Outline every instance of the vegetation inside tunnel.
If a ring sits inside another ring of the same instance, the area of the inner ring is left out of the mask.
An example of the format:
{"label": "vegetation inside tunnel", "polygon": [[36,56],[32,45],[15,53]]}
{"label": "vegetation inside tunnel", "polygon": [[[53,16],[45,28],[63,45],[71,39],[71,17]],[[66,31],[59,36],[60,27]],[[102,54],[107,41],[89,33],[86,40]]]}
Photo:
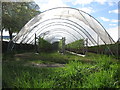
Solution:
{"label": "vegetation inside tunnel", "polygon": [[[11,57],[9,55],[3,56],[3,66],[2,64],[3,70],[3,77],[2,82],[3,88],[120,88],[119,83],[120,83],[119,74],[119,61],[114,58],[109,56],[91,53],[87,54],[89,55],[85,57],[76,56],[78,55],[73,55],[69,53],[63,54],[56,52],[47,53],[43,52],[39,54],[35,54],[34,52],[30,52],[26,53],[16,54]],[[53,68],[53,65],[57,65],[55,66]]]}

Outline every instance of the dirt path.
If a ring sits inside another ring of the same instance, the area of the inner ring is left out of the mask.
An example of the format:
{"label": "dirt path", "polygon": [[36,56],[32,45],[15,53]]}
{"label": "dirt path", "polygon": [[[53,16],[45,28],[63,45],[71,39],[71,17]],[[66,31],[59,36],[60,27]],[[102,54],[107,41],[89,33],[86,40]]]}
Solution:
{"label": "dirt path", "polygon": [[26,66],[39,67],[64,67],[66,65],[64,64],[58,64],[60,63],[52,64],[43,64],[33,63],[29,63],[31,64],[27,64],[23,65]]}
{"label": "dirt path", "polygon": [[[52,64],[47,63],[43,64],[45,63],[41,63],[29,62],[30,63],[26,62],[28,63],[25,62],[24,66],[28,66],[37,67],[64,67],[65,65],[66,64],[54,63],[53,64],[51,63]],[[33,53],[24,53],[22,54],[16,54],[15,57],[18,58],[23,59],[27,59],[31,58],[31,57]],[[39,58],[36,54],[37,58],[36,56],[35,59],[39,59]]]}

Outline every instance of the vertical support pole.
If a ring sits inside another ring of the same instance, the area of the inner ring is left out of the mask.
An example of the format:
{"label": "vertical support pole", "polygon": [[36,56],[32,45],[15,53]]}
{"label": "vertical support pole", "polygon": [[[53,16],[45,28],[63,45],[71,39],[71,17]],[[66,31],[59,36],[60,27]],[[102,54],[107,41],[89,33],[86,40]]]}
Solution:
{"label": "vertical support pole", "polygon": [[84,54],[84,40],[83,38],[81,45],[82,45],[81,49],[81,53]]}
{"label": "vertical support pole", "polygon": [[64,45],[63,40],[64,42],[64,38],[62,38],[62,52],[64,55]]}
{"label": "vertical support pole", "polygon": [[65,37],[63,37],[62,40],[62,51],[64,55],[65,52]]}
{"label": "vertical support pole", "polygon": [[120,57],[120,37],[119,40],[117,43],[117,59],[119,59]]}
{"label": "vertical support pole", "polygon": [[85,39],[83,39],[83,54],[85,54]]}
{"label": "vertical support pole", "polygon": [[37,46],[36,38],[37,39],[36,34],[35,33],[35,52],[38,53]]}
{"label": "vertical support pole", "polygon": [[9,43],[8,42],[7,52],[8,52],[12,51],[13,41],[11,39]]}
{"label": "vertical support pole", "polygon": [[41,37],[39,35],[38,42],[38,51],[40,54],[41,48]]}
{"label": "vertical support pole", "polygon": [[[78,45],[79,43],[78,47],[77,51],[78,49],[78,53],[79,51],[81,48],[80,49],[81,43],[80,39]],[[81,53],[81,52],[80,51],[80,53]]]}
{"label": "vertical support pole", "polygon": [[97,37],[97,42],[98,46],[97,53],[99,53],[99,34]]}
{"label": "vertical support pole", "polygon": [[64,54],[65,52],[65,36],[64,38]]}
{"label": "vertical support pole", "polygon": [[120,51],[120,47],[119,49],[120,43],[119,39],[120,41],[120,38],[119,38],[116,44],[116,53],[117,59],[119,59]]}
{"label": "vertical support pole", "polygon": [[86,42],[85,47],[86,45],[85,55],[87,55],[88,49],[88,39],[86,37]]}

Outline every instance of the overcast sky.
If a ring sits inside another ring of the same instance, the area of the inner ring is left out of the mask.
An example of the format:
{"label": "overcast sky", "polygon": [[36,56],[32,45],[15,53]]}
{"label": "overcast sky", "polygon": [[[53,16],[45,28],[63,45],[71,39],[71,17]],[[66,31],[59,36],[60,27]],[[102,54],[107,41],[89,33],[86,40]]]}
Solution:
{"label": "overcast sky", "polygon": [[[79,9],[84,11],[88,13],[97,19],[105,28],[114,40],[117,41],[118,39],[118,1],[120,0],[34,0],[39,6],[40,7],[40,11],[44,11],[52,8],[59,7],[71,7]],[[5,34],[4,32],[4,35],[7,35],[7,33]]]}

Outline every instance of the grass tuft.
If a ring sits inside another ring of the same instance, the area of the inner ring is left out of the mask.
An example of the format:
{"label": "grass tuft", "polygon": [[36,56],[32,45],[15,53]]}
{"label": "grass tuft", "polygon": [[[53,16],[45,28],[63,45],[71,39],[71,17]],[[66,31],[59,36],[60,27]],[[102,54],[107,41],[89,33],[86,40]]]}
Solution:
{"label": "grass tuft", "polygon": [[[70,53],[66,53],[65,55],[55,52],[51,53],[42,53],[37,55],[33,53],[26,53],[18,55],[15,55],[13,60],[7,58],[8,60],[3,61],[3,78],[2,82],[3,88],[120,88],[120,83],[119,72],[120,74],[119,67],[119,63],[112,58],[104,55],[98,55],[90,53],[85,57],[81,57],[69,54]],[[55,68],[47,67],[36,67],[29,65],[30,64],[27,63],[46,64],[51,64],[62,63],[67,64],[63,67],[53,67]],[[28,64],[27,66],[24,65],[26,64]],[[93,63],[90,62],[95,62]]]}

